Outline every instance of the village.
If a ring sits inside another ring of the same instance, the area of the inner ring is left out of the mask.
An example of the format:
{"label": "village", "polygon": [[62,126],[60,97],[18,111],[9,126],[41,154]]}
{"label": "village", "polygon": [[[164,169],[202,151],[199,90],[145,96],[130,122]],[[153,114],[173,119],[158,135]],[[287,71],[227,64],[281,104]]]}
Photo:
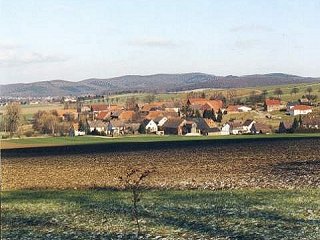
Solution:
{"label": "village", "polygon": [[47,120],[41,119],[41,115],[50,114],[43,112],[39,112],[34,116],[33,129],[43,133],[57,135],[81,136],[86,135],[117,136],[143,134],[164,135],[206,136],[219,135],[262,134],[304,132],[315,132],[319,130],[320,122],[320,117],[318,112],[314,108],[308,99],[300,99],[295,102],[284,102],[278,99],[266,99],[260,106],[232,105],[226,106],[222,100],[216,99],[212,100],[199,97],[197,98],[189,98],[184,101],[175,102],[169,101],[156,101],[143,104],[139,104],[132,98],[127,101],[125,106],[114,104],[89,104],[91,105],[78,104],[76,109],[69,108],[58,111],[52,110],[51,114],[56,116],[58,122],[64,123],[63,130],[56,125],[59,123],[45,123],[46,121],[53,122],[52,117],[45,116]]}
{"label": "village", "polygon": [[[320,108],[317,99],[317,95],[311,95],[312,89],[307,87],[304,94],[296,96],[297,88],[292,88],[290,94],[287,93],[285,98],[281,98],[282,90],[277,87],[274,91],[258,90],[242,91],[245,95],[239,96],[240,90],[208,91],[201,90],[184,93],[168,94],[136,93],[115,95],[71,96],[66,96],[58,98],[20,99],[7,99],[4,103],[0,112],[2,118],[1,125],[1,131],[2,139],[16,137],[67,136],[71,137],[89,135],[108,137],[114,137],[132,135],[150,135],[161,136],[165,135],[192,136],[213,136],[267,134],[302,133],[315,133],[320,132]],[[14,126],[6,121],[6,108],[12,111],[16,108],[18,118]]]}

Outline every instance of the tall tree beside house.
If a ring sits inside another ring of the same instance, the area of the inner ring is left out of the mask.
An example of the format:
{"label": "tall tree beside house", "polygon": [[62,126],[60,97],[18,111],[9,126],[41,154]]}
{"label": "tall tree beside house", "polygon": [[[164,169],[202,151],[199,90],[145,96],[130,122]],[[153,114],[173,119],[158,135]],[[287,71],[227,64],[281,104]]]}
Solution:
{"label": "tall tree beside house", "polygon": [[219,122],[221,122],[223,117],[223,113],[222,112],[220,108],[217,114],[217,117],[216,121]]}
{"label": "tall tree beside house", "polygon": [[9,132],[11,137],[12,136],[18,131],[21,119],[21,109],[20,105],[16,104],[10,104],[6,106],[4,118],[5,126],[5,130]]}
{"label": "tall tree beside house", "polygon": [[144,123],[140,124],[138,131],[140,134],[146,134],[146,128],[144,124],[142,124]]}
{"label": "tall tree beside house", "polygon": [[192,117],[194,113],[194,111],[189,107],[191,106],[185,105],[187,106],[182,106],[181,111],[180,109],[181,116],[190,117]]}
{"label": "tall tree beside house", "polygon": [[303,116],[299,115],[299,122],[298,120],[299,126],[301,126],[303,122],[302,117]]}
{"label": "tall tree beside house", "polygon": [[299,122],[296,117],[295,119],[294,117],[293,125],[292,123],[291,131],[294,133],[299,127]]}
{"label": "tall tree beside house", "polygon": [[283,121],[281,121],[279,125],[278,133],[287,133],[287,130]]}
{"label": "tall tree beside house", "polygon": [[211,110],[204,110],[203,114],[203,118],[209,119],[213,119],[211,120],[216,121],[216,116],[214,111],[213,109]]}
{"label": "tall tree beside house", "polygon": [[88,121],[80,120],[79,123],[79,131],[86,132],[84,133],[89,134],[90,132],[90,127],[88,123],[86,122]]}
{"label": "tall tree beside house", "polygon": [[203,114],[203,118],[210,119],[212,118],[212,111],[208,110],[204,110]]}

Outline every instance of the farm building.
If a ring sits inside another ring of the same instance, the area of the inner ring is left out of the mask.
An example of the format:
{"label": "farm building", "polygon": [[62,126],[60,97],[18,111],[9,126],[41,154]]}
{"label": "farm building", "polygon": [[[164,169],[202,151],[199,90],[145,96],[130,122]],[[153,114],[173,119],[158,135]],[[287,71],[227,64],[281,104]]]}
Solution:
{"label": "farm building", "polygon": [[104,121],[98,120],[94,120],[96,121],[88,121],[88,123],[90,131],[91,132],[95,130],[99,132],[107,131],[106,130],[107,126],[106,123],[102,122]]}
{"label": "farm building", "polygon": [[164,123],[163,128],[165,134],[172,135],[181,135],[185,132],[183,131],[186,123],[186,120],[185,120],[178,118],[171,118],[173,119],[169,119]]}
{"label": "farm building", "polygon": [[292,107],[291,107],[288,112],[291,116],[304,115],[305,115],[312,112],[312,108],[310,106],[304,105],[296,105]]}
{"label": "farm building", "polygon": [[158,131],[158,127],[156,123],[152,120],[145,119],[141,124],[143,124],[147,133],[154,133]]}
{"label": "farm building", "polygon": [[264,104],[265,111],[270,112],[274,111],[278,111],[280,110],[282,106],[281,105],[281,101],[277,99],[266,99],[265,102],[265,106]]}

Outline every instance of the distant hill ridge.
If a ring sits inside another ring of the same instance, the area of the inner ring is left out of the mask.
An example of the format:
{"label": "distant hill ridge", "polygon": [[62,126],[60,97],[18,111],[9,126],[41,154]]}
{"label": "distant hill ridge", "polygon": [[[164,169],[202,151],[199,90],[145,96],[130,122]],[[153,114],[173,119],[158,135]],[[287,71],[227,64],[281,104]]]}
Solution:
{"label": "distant hill ridge", "polygon": [[76,82],[61,80],[55,80],[30,83],[23,83],[0,85],[1,96],[12,97],[30,97],[59,96],[73,95],[100,94],[107,92],[111,93],[129,91],[141,91],[150,92],[154,91],[161,92],[166,92],[190,90],[202,88],[230,88],[251,87],[290,84],[299,83],[320,82],[320,78],[303,77],[281,73],[257,74],[253,75],[235,76],[231,75],[225,76],[218,76],[202,73],[186,73],[182,74],[168,74],[142,75],[128,75],[119,77],[104,79],[92,78]]}

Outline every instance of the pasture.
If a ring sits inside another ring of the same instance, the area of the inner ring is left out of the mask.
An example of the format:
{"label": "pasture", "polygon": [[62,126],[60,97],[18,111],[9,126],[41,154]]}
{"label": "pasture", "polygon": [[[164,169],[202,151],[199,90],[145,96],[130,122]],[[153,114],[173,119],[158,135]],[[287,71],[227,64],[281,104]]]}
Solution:
{"label": "pasture", "polygon": [[[194,190],[175,191],[171,190],[150,190],[144,193],[142,201],[139,205],[140,217],[142,225],[142,235],[140,239],[291,239],[319,239],[320,233],[320,189],[286,190],[263,189],[265,190],[224,190],[220,191]],[[73,190],[57,191],[48,190],[38,191],[25,190],[23,191],[6,191],[2,193],[2,239],[136,239],[135,232],[136,228],[130,216],[130,195],[127,191],[97,190],[85,190],[77,191]]]}

